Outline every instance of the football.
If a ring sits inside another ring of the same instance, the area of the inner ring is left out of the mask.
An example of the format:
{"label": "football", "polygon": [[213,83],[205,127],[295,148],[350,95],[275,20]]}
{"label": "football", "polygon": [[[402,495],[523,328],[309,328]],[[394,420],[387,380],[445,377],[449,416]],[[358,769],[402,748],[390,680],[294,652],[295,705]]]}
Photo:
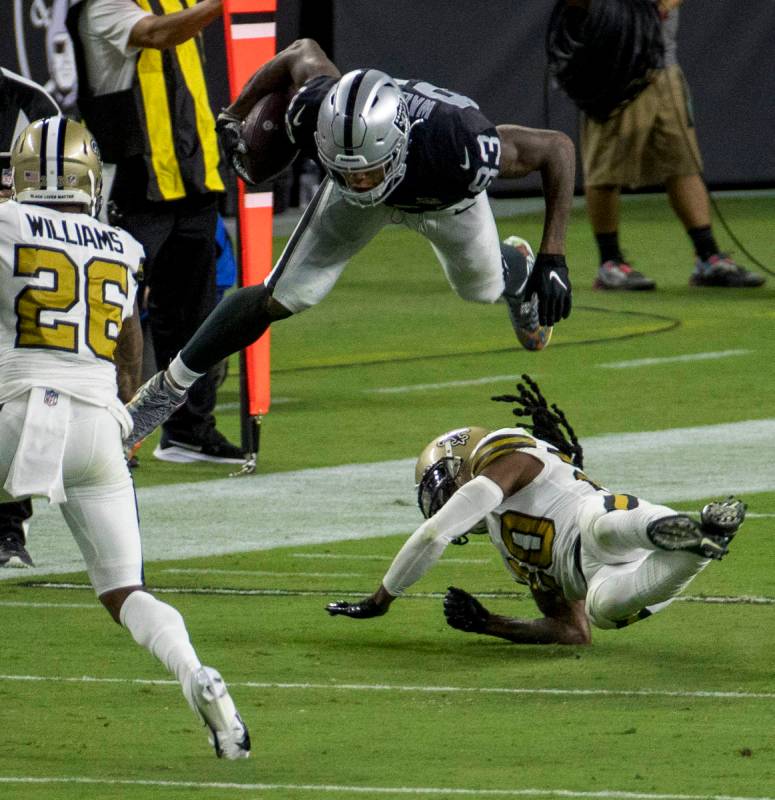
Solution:
{"label": "football", "polygon": [[285,128],[285,114],[290,98],[285,92],[274,92],[265,96],[258,101],[242,123],[242,137],[249,151],[242,156],[243,164],[254,183],[260,183],[271,179],[281,172],[292,163],[299,151],[287,136]]}

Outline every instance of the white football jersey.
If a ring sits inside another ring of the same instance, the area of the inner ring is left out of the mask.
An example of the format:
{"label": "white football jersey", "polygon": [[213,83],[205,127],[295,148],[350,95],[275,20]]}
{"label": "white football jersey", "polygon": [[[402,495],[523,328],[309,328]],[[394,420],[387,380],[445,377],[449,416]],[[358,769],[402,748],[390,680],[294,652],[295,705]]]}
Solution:
{"label": "white football jersey", "polygon": [[489,536],[515,580],[539,590],[559,591],[569,600],[582,599],[586,592],[586,584],[579,565],[579,530],[577,518],[581,500],[605,490],[593,482],[552,445],[533,436],[522,427],[493,431],[479,443],[470,457],[471,468],[474,476],[503,454],[518,450],[539,459],[544,465],[543,470],[531,483],[508,498],[486,518]]}
{"label": "white football jersey", "polygon": [[135,278],[145,256],[141,245],[127,232],[103,223],[86,214],[64,213],[44,206],[10,201],[0,203],[0,402],[7,401],[33,387],[45,387],[64,392],[85,401],[125,413],[118,399],[114,358],[116,343],[123,320],[132,315],[137,286]]}

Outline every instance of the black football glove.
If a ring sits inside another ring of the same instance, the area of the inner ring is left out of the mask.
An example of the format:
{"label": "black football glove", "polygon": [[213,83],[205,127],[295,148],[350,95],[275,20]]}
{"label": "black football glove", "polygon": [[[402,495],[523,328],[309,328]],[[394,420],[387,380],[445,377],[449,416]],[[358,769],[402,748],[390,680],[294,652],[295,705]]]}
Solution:
{"label": "black football glove", "polygon": [[334,602],[327,604],[325,608],[331,616],[342,615],[347,616],[352,618],[363,619],[375,617],[383,615],[388,612],[388,606],[381,606],[376,603],[372,597],[367,597],[355,603],[349,603],[345,601]]}
{"label": "black football glove", "polygon": [[572,289],[564,256],[539,253],[536,258],[532,271],[528,279],[525,289],[525,297],[530,298],[534,293],[538,295],[538,308],[540,324],[550,326],[569,316],[572,303]]}
{"label": "black football glove", "polygon": [[463,590],[455,587],[449,587],[443,602],[444,612],[447,624],[456,629],[468,632],[483,633],[490,616],[486,608],[474,597]]}
{"label": "black football glove", "polygon": [[250,185],[254,184],[243,162],[242,157],[247,151],[247,145],[242,136],[242,121],[225,110],[222,110],[216,120],[216,131],[226,160],[243,180]]}

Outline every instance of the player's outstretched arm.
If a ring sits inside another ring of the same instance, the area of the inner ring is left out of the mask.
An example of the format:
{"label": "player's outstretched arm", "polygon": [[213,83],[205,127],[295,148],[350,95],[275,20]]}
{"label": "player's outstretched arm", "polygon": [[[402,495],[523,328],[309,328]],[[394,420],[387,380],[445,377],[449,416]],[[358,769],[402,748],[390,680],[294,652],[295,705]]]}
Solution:
{"label": "player's outstretched arm", "polygon": [[502,616],[490,613],[476,598],[461,589],[450,586],[444,600],[444,612],[447,623],[452,627],[467,632],[485,634],[520,644],[587,644],[591,641],[589,625],[584,609],[584,601],[567,602],[564,598],[551,593],[533,591],[533,595],[545,615],[543,618],[527,620]]}
{"label": "player's outstretched arm", "polygon": [[338,69],[314,40],[306,38],[297,40],[260,67],[247,82],[234,102],[220,113],[225,116],[242,121],[260,99],[271,92],[297,89],[313,77],[324,75],[338,78],[342,75]]}
{"label": "player's outstretched arm", "polygon": [[569,137],[558,131],[533,129],[514,125],[498,125],[497,130],[501,140],[502,152],[500,176],[506,178],[522,177],[536,171],[541,175],[546,205],[543,235],[532,273],[525,291],[528,296],[537,293],[539,302],[539,320],[542,325],[552,325],[569,316],[571,308],[571,285],[565,260],[565,241],[572,205],[575,182],[575,147]]}

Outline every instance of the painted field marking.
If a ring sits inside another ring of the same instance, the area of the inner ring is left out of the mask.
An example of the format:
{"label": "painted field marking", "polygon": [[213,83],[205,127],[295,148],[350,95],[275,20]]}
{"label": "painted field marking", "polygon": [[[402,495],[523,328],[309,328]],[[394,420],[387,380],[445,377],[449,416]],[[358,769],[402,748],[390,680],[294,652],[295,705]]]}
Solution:
{"label": "painted field marking", "polygon": [[75,603],[55,603],[37,602],[15,601],[0,601],[0,607],[21,608],[43,608],[50,609],[55,608],[78,609],[102,609],[102,606],[95,600],[95,604]]}
{"label": "painted field marking", "polygon": [[25,777],[6,776],[0,778],[0,784],[20,784],[37,785],[58,784],[120,786],[144,786],[162,788],[225,789],[239,791],[307,791],[317,793],[343,793],[369,795],[490,797],[523,797],[572,798],[611,800],[775,800],[775,798],[710,794],[671,794],[605,790],[592,791],[565,789],[540,789],[534,788],[500,789],[433,787],[390,787],[323,784],[283,784],[261,783],[207,782],[139,779],[114,779],[81,777],[77,776]]}
{"label": "painted field marking", "polygon": [[[275,596],[320,597],[335,594],[340,597],[362,597],[369,590],[349,591],[340,591],[328,589],[306,590],[271,588],[240,589],[227,587],[159,587],[151,586],[147,589],[154,594],[180,594],[242,596]],[[761,596],[726,596],[680,595],[675,598],[676,602],[688,602],[724,605],[759,605],[764,606],[775,605],[775,597]],[[72,583],[41,582],[26,584],[27,588],[36,588],[60,590],[92,590],[90,584]],[[476,592],[477,597],[488,599],[511,599],[522,600],[532,598],[528,592],[484,592]],[[438,599],[445,597],[443,592],[413,592],[404,596],[403,600]]]}
{"label": "painted field marking", "polygon": [[166,568],[160,571],[164,573],[181,574],[210,574],[252,576],[310,577],[364,577],[363,573],[309,572],[285,572],[266,570],[242,570],[207,568]]}
{"label": "painted field marking", "polygon": [[595,366],[599,368],[612,369],[622,369],[675,363],[722,359],[751,353],[752,351],[748,349],[734,349],[725,351],[705,352],[665,357],[659,357],[645,358],[596,364]]}
{"label": "painted field marking", "polygon": [[[340,683],[230,681],[228,686],[247,689],[311,691],[384,692],[435,694],[456,694],[575,697],[622,697],[757,700],[775,700],[775,692],[714,691],[710,690],[604,689],[540,687],[472,687],[450,686]],[[0,681],[38,683],[148,685],[179,688],[178,681],[170,679],[106,678],[90,676],[51,676],[0,674]]]}
{"label": "painted field marking", "polygon": [[400,394],[421,391],[441,389],[466,386],[483,385],[507,380],[510,384],[514,384],[515,378],[514,374],[503,375],[491,376],[474,379],[459,380],[444,382],[406,385],[389,387],[381,387],[364,390],[364,394]]}
{"label": "painted field marking", "polygon": [[[386,556],[355,554],[311,553],[294,553],[291,557],[303,559],[318,559],[365,560],[387,562],[392,562],[394,556]],[[476,564],[492,563],[492,559],[479,559],[451,558],[443,557],[443,563]]]}

